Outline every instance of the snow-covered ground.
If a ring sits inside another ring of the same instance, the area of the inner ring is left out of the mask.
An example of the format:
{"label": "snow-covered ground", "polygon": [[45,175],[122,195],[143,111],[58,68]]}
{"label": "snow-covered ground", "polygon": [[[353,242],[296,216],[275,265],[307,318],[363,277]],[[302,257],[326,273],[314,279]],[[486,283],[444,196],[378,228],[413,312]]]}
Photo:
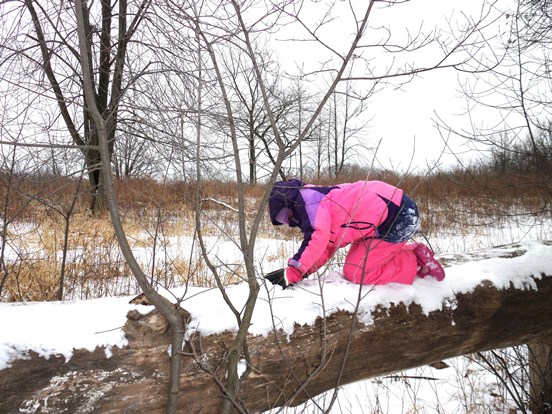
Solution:
{"label": "snow-covered ground", "polygon": [[[451,253],[439,255],[452,264],[446,269],[447,277],[442,283],[430,278],[416,280],[412,286],[394,284],[362,287],[366,293],[360,307],[360,321],[371,324],[371,312],[375,306],[401,302],[420,304],[426,313],[438,309],[457,293],[470,291],[483,280],[489,280],[498,287],[513,285],[523,289],[536,289],[532,276],[540,277],[541,272],[552,276],[552,245],[529,240],[533,238],[552,239],[550,222],[526,229],[519,227],[509,229],[510,237],[505,243],[523,240],[520,245],[527,252],[521,256],[505,258],[508,247],[487,249],[480,260],[455,262],[463,248],[486,243],[476,236],[458,234],[431,241],[437,251],[447,250]],[[337,400],[331,409],[331,413],[421,413],[508,412],[509,403],[497,379],[475,361],[463,358],[447,361],[448,368],[442,369],[424,367],[383,378],[373,379],[342,387]],[[128,304],[130,296],[64,302],[0,304],[0,373],[16,359],[25,358],[31,350],[46,358],[52,355],[62,355],[69,361],[74,349],[104,347],[108,358],[113,347],[122,347],[127,343],[122,330],[129,309],[138,309],[147,313],[149,308]],[[340,310],[354,310],[359,287],[344,280],[339,272],[339,257],[319,279],[306,280],[289,289],[266,285],[260,292],[250,330],[252,334],[265,335],[275,327],[291,334],[295,323],[313,323],[316,318]],[[168,297],[184,297],[183,305],[193,317],[188,329],[190,334],[197,331],[208,334],[234,329],[236,322],[217,289],[201,287],[187,287],[162,292]],[[257,251],[264,259],[264,268],[259,270],[259,279],[262,284],[262,274],[281,266],[283,259],[276,251],[291,252],[298,244],[293,241],[272,241],[261,239]],[[237,261],[236,245],[230,241],[223,243],[218,240],[212,254],[222,262],[231,263]],[[236,308],[241,309],[247,298],[247,284],[239,283],[228,287],[227,292]],[[324,407],[331,398],[331,392],[301,407],[283,409],[285,413],[316,412],[318,406]],[[185,241],[179,238],[180,249]]]}

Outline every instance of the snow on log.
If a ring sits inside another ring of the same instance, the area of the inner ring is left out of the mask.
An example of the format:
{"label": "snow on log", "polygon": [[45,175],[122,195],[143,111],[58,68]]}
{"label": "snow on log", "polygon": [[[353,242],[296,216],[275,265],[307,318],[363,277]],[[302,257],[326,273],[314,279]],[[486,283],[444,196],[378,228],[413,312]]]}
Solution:
{"label": "snow on log", "polygon": [[[533,263],[532,276],[511,276],[509,283],[498,286],[489,280],[481,280],[468,291],[457,290],[444,300],[439,308],[429,311],[416,301],[381,304],[371,308],[370,318],[362,318],[347,310],[340,310],[317,318],[313,324],[296,325],[291,333],[279,329],[263,335],[251,334],[248,338],[250,365],[243,375],[237,401],[253,413],[282,405],[297,405],[314,396],[343,384],[398,371],[469,353],[533,342],[552,342],[552,272],[550,268],[550,246],[544,243],[538,253],[544,263]],[[103,413],[138,412],[163,413],[167,392],[170,334],[166,321],[155,311],[146,314],[130,311],[124,329],[128,343],[123,348],[114,348],[106,356],[106,350],[100,347],[91,352],[83,349],[74,351],[69,359],[56,355],[45,358],[30,350],[24,358],[10,361],[10,366],[0,371],[0,413],[29,412],[99,412]],[[199,412],[216,413],[222,402],[221,384],[225,382],[225,355],[234,335],[232,331],[189,336],[183,355],[180,404],[181,412],[192,413]],[[451,270],[463,263],[478,262],[481,268],[494,268],[494,259],[512,260],[512,269],[521,272],[520,261],[514,260],[527,254],[526,246],[509,246],[484,253],[445,257],[451,280],[460,277]],[[354,302],[359,288],[353,288],[350,300]],[[434,282],[435,290],[445,286]],[[286,291],[286,295],[293,296],[295,291]]]}

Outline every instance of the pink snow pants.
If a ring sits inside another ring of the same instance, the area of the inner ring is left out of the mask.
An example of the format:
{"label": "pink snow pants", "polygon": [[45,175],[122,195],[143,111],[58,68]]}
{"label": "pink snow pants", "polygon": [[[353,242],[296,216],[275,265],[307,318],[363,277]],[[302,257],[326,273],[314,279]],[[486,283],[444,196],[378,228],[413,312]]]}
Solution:
{"label": "pink snow pants", "polygon": [[400,243],[391,243],[376,238],[354,242],[351,246],[346,258],[343,270],[346,279],[355,283],[362,284],[382,284],[393,283],[412,284],[416,276],[417,270],[417,264],[416,257],[413,251],[415,244],[406,242]]}

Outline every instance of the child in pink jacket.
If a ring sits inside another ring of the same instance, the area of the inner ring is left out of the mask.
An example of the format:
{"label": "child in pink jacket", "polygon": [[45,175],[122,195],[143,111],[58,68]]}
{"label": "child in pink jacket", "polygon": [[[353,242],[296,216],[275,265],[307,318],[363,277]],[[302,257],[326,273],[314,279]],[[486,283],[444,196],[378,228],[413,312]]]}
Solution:
{"label": "child in pink jacket", "polygon": [[296,179],[276,183],[269,198],[269,211],[272,224],[277,225],[287,224],[291,227],[300,227],[305,237],[297,253],[289,260],[287,269],[276,276],[266,277],[273,283],[284,287],[297,282],[315,272],[331,258],[337,249],[351,245],[345,261],[343,272],[346,279],[359,284],[384,284],[393,282],[407,284],[412,284],[416,276],[423,277],[430,275],[441,281],[445,276],[443,268],[434,257],[432,251],[422,243],[407,243],[408,239],[419,229],[419,218],[417,206],[401,189],[380,181],[362,181],[328,187],[309,185]]}

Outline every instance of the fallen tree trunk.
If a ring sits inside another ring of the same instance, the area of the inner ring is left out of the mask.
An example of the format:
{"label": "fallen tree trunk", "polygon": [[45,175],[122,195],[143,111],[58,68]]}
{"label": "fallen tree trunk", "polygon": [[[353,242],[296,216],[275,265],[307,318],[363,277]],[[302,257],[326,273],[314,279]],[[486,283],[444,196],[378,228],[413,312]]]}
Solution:
{"label": "fallen tree trunk", "polygon": [[[281,331],[267,336],[252,336],[248,338],[248,348],[251,359],[250,369],[242,378],[236,406],[254,413],[285,404],[296,405],[339,385],[394,372],[473,352],[535,342],[550,342],[552,335],[552,275],[534,279],[538,289],[498,289],[485,281],[471,292],[457,295],[452,303],[426,316],[416,303],[407,307],[402,303],[374,311],[374,324],[367,326],[357,323],[354,314],[339,312],[318,320],[314,326],[297,326],[289,341]],[[42,358],[34,354],[30,359],[15,361],[11,368],[0,371],[0,413],[14,413],[26,408],[30,412],[99,412],[104,413],[163,412],[167,397],[170,335],[166,321],[156,311],[144,316],[132,312],[125,327],[129,342],[125,349],[114,349],[111,357],[107,359],[103,350],[77,351],[68,363],[61,357]],[[226,345],[231,343],[233,332],[226,332],[221,334],[192,338],[187,343],[182,369],[180,407],[184,413],[216,413],[222,402]],[[345,365],[339,382],[338,378],[344,360]]]}

